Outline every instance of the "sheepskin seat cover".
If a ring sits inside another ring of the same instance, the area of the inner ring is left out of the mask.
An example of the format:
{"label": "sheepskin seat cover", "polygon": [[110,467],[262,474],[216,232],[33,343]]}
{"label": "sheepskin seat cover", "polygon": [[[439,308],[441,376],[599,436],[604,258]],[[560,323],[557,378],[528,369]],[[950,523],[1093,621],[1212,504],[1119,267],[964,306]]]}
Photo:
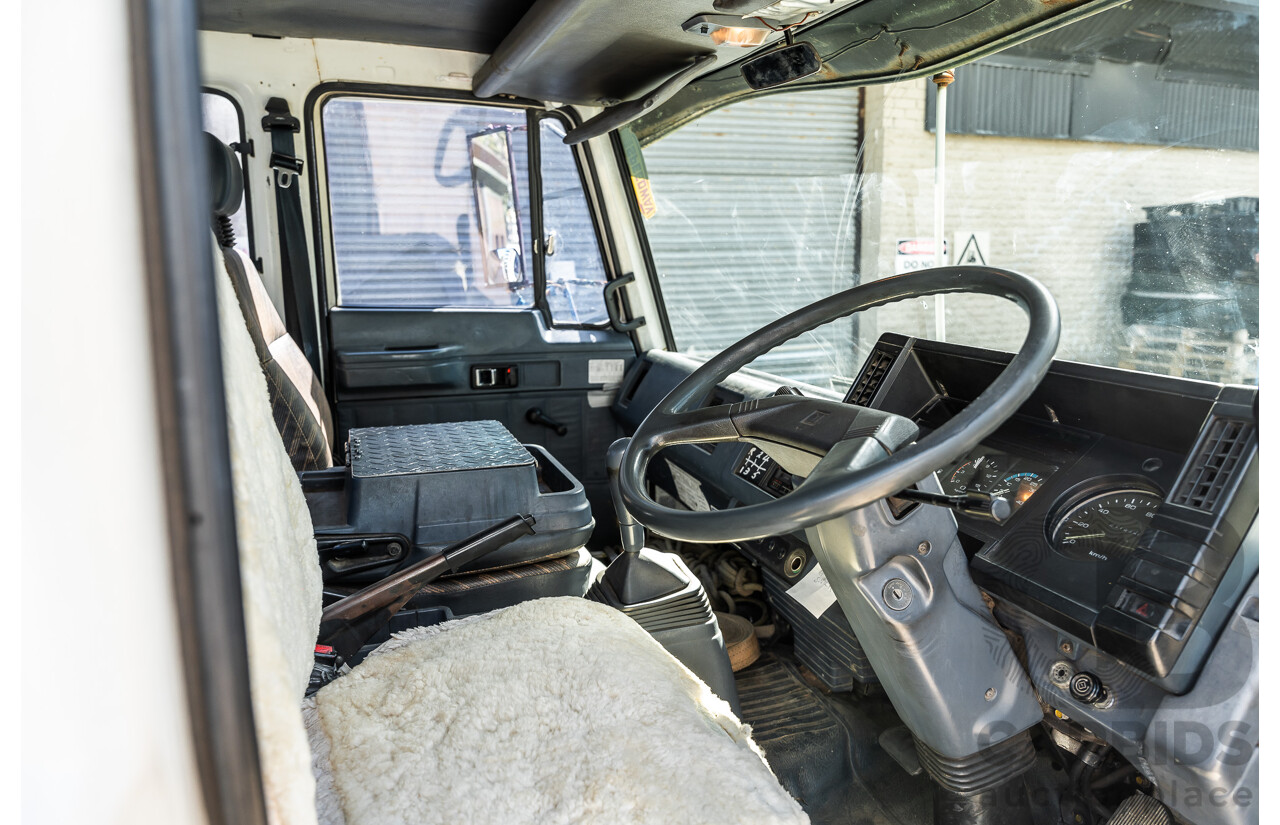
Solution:
{"label": "sheepskin seat cover", "polygon": [[804,823],[808,818],[775,779],[745,727],[722,701],[634,621],[610,607],[577,597],[534,600],[482,616],[400,633],[351,673],[320,690],[315,703],[328,752],[333,787],[340,810],[348,825],[448,822],[514,825],[521,823]]}
{"label": "sheepskin seat cover", "polygon": [[304,702],[321,612],[321,578],[313,528],[301,487],[271,416],[266,382],[229,280],[217,278],[217,296],[253,712],[270,825],[310,825],[318,820],[352,825],[454,823],[805,823],[807,818],[776,780],[745,728],[723,702],[631,619],[611,608],[578,598],[546,599],[398,635],[352,671]]}
{"label": "sheepskin seat cover", "polygon": [[268,818],[271,825],[312,825],[315,821],[315,786],[311,773],[307,735],[299,708],[309,680],[322,606],[322,583],[313,527],[301,486],[273,421],[266,380],[229,278],[221,274],[225,263],[214,243],[216,284],[233,488],[252,703]]}

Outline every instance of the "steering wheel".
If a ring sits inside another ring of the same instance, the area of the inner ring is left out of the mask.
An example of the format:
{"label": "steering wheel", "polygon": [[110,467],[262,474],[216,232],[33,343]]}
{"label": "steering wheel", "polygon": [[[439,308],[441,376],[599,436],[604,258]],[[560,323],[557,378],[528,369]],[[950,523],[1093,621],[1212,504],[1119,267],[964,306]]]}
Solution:
{"label": "steering wheel", "polygon": [[[639,426],[623,455],[618,484],[627,509],[641,524],[665,536],[695,542],[741,541],[800,531],[904,490],[979,445],[1031,396],[1051,364],[1061,334],[1058,307],[1048,290],[1038,282],[1017,272],[987,267],[959,266],[929,269],[870,282],[810,304],[750,334],[706,362],[675,387]],[[827,400],[788,395],[694,409],[720,382],[766,352],[803,333],[853,313],[899,301],[951,293],[976,293],[1003,297],[1023,308],[1030,326],[1020,349],[996,380],[960,413],[917,443],[915,422],[891,414]],[[725,510],[679,511],[656,503],[645,492],[645,470],[660,449],[676,445],[744,440],[758,445],[785,466],[812,469],[804,483],[774,501]],[[867,439],[874,440],[878,461],[867,466]]]}

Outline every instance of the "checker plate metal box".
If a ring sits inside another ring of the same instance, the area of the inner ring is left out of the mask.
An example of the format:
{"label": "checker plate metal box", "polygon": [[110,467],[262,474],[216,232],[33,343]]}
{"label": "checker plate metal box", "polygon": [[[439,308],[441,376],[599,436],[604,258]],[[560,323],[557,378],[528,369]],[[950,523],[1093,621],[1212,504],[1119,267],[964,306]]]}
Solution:
{"label": "checker plate metal box", "polygon": [[339,531],[359,533],[402,533],[412,540],[414,560],[438,551],[519,513],[532,514],[536,521],[535,534],[521,538],[464,568],[472,571],[560,556],[584,544],[594,525],[583,486],[547,452],[538,446],[524,446],[498,421],[466,422],[352,429],[348,438],[347,524]]}
{"label": "checker plate metal box", "polygon": [[498,421],[473,421],[455,423],[352,429],[349,438],[349,465],[354,478],[425,474],[467,470],[494,469],[532,465],[535,457]]}

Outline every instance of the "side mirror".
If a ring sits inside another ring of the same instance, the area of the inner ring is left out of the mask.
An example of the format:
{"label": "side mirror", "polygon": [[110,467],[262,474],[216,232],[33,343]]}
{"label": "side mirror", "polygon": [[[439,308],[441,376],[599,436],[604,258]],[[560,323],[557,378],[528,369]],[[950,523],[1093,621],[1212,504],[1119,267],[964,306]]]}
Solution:
{"label": "side mirror", "polygon": [[530,284],[523,261],[524,255],[520,229],[520,205],[517,201],[517,187],[509,131],[508,127],[497,127],[468,136],[472,183],[475,196],[478,227],[486,252],[483,258],[483,286],[517,289]]}
{"label": "side mirror", "polygon": [[762,90],[778,86],[817,73],[821,68],[821,62],[815,48],[810,43],[802,42],[771,51],[746,61],[741,66],[741,72],[751,90]]}

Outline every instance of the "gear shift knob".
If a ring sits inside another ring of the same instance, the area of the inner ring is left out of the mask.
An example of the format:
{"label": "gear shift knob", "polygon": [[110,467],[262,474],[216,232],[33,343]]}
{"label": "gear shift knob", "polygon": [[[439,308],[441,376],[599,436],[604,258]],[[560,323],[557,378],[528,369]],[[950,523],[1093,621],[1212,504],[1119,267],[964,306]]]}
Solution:
{"label": "gear shift knob", "polygon": [[622,498],[619,482],[620,467],[631,438],[623,437],[612,443],[607,452],[608,477],[614,506],[618,523],[622,550],[626,553],[637,553],[643,548],[645,540],[645,528],[637,522],[627,509]]}

